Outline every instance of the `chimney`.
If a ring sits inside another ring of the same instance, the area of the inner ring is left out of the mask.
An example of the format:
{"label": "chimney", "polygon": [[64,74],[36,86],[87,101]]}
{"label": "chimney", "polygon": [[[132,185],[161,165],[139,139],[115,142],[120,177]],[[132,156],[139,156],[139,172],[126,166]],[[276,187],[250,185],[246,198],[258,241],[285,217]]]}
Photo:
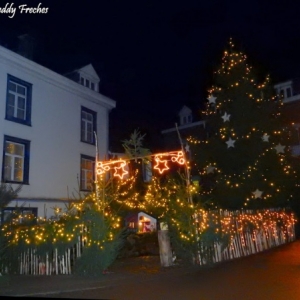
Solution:
{"label": "chimney", "polygon": [[23,35],[18,36],[19,42],[18,46],[17,53],[27,58],[32,60],[35,49],[36,41],[31,35],[27,34],[23,34]]}

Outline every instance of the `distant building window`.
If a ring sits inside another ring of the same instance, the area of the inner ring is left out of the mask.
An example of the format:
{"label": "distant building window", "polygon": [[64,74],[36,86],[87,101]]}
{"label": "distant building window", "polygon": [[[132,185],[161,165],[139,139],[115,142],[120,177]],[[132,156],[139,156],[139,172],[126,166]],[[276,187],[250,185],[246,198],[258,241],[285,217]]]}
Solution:
{"label": "distant building window", "polygon": [[85,83],[86,87],[90,87],[90,82],[87,78]]}
{"label": "distant building window", "polygon": [[93,189],[93,185],[95,178],[95,158],[84,155],[81,155],[81,166],[80,189],[84,191],[92,191]]}
{"label": "distant building window", "polygon": [[284,98],[285,97],[284,90],[280,90],[280,96]]}
{"label": "distant building window", "polygon": [[84,85],[84,78],[82,76],[80,79],[80,84],[83,85]]}
{"label": "distant building window", "polygon": [[30,142],[26,140],[16,138],[7,136],[4,136],[4,148],[3,155],[2,176],[2,181],[5,182],[19,183],[28,184],[29,178],[29,154]]}
{"label": "distant building window", "polygon": [[146,162],[143,161],[142,163],[142,167],[143,181],[146,182],[150,182],[152,177],[152,166],[151,162],[146,163]]}
{"label": "distant building window", "polygon": [[91,83],[91,89],[94,90],[95,90],[95,85],[92,81]]}
{"label": "distant building window", "polygon": [[13,76],[8,75],[7,80],[7,88],[6,111],[6,119],[12,121],[31,126],[31,104],[32,84],[28,83]]}
{"label": "distant building window", "polygon": [[2,210],[1,215],[1,224],[8,222],[11,222],[12,220],[17,219],[19,223],[36,223],[38,208],[32,207],[6,207]]}
{"label": "distant building window", "polygon": [[291,88],[288,88],[286,89],[287,97],[291,97],[292,96],[291,92]]}
{"label": "distant building window", "polygon": [[94,132],[96,132],[96,119],[97,115],[96,112],[84,107],[82,107],[81,110],[81,141],[84,142],[92,144],[95,144]]}

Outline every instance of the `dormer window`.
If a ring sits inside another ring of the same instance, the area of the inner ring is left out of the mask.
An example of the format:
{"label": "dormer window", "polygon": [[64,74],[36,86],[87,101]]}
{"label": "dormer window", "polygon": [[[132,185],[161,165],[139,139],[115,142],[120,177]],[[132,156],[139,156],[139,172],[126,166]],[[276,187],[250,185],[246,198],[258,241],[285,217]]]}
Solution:
{"label": "dormer window", "polygon": [[82,68],[76,70],[65,75],[65,76],[90,89],[94,91],[99,92],[99,85],[100,79],[96,72],[91,64],[89,64]]}
{"label": "dormer window", "polygon": [[187,124],[192,123],[192,113],[191,109],[186,106],[184,106],[180,111],[179,113],[180,125],[184,125]]}

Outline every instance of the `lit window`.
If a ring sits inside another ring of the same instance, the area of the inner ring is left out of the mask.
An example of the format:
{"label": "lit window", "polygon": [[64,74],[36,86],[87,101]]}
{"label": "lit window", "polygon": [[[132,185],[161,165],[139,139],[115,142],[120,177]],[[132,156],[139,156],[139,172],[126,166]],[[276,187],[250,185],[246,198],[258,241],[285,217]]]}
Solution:
{"label": "lit window", "polygon": [[8,75],[7,86],[7,90],[6,113],[6,119],[12,121],[20,123],[27,125],[31,125],[31,98],[32,86],[31,84],[10,75]]}
{"label": "lit window", "polygon": [[81,176],[80,180],[81,184],[80,186],[81,190],[90,191],[94,190],[93,189],[93,185],[95,178],[94,173],[95,175],[95,159],[92,157],[81,155]]}
{"label": "lit window", "polygon": [[3,158],[4,156],[3,162],[4,161],[2,168],[2,181],[7,182],[12,182],[28,184],[29,170],[29,152],[30,142],[25,140],[7,136],[4,136],[4,151]]}
{"label": "lit window", "polygon": [[38,208],[32,207],[6,207],[2,210],[1,219],[1,224],[8,222],[10,222],[14,219],[17,219],[19,223],[34,224],[36,223]]}
{"label": "lit window", "polygon": [[95,144],[94,133],[95,131],[96,133],[96,112],[93,111],[89,109],[82,107],[81,112],[81,141],[92,144]]}

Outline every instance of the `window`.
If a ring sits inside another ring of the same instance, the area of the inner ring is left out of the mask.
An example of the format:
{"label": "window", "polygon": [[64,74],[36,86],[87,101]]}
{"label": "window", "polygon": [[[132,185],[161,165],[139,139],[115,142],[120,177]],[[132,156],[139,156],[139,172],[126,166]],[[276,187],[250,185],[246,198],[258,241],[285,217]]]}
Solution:
{"label": "window", "polygon": [[92,191],[93,189],[93,184],[95,180],[95,158],[89,156],[83,155],[81,155],[81,170],[80,175],[81,173],[80,180],[80,189],[84,191]]}
{"label": "window", "polygon": [[91,89],[94,90],[95,90],[95,85],[92,81],[91,83]]}
{"label": "window", "polygon": [[152,163],[150,162],[147,163],[147,162],[142,161],[142,167],[143,181],[146,182],[150,182],[152,177]]}
{"label": "window", "polygon": [[12,121],[16,122],[30,126],[31,124],[31,102],[32,84],[28,83],[13,76],[9,75],[8,74],[7,87],[6,113],[6,119]]}
{"label": "window", "polygon": [[96,112],[93,111],[84,107],[82,107],[81,110],[81,141],[84,142],[92,144],[95,144],[94,132],[96,132],[96,116],[97,116]]}
{"label": "window", "polygon": [[29,180],[29,158],[30,142],[26,140],[21,139],[8,136],[4,136],[4,144],[2,172],[2,181],[5,182],[19,183],[28,184]]}
{"label": "window", "polygon": [[90,87],[90,82],[87,78],[85,83],[86,87]]}
{"label": "window", "polygon": [[34,224],[36,223],[37,215],[38,208],[30,207],[6,207],[2,210],[1,219],[1,224],[12,221],[13,219],[17,219],[19,223]]}
{"label": "window", "polygon": [[80,79],[80,84],[84,85],[84,78],[82,76]]}
{"label": "window", "polygon": [[288,88],[286,89],[287,95],[287,97],[291,97],[292,96],[291,89],[292,88]]}

